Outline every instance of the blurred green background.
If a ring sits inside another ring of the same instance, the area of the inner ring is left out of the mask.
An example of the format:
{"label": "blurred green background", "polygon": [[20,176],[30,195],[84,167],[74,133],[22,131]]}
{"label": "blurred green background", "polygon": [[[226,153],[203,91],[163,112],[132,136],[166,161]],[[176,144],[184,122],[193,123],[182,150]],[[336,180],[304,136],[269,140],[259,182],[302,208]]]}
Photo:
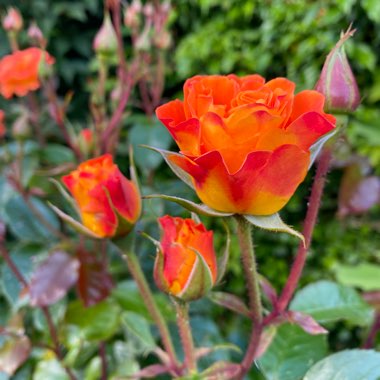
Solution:
{"label": "blurred green background", "polygon": [[[361,91],[362,103],[355,115],[349,117],[346,135],[339,141],[334,164],[327,185],[309,259],[301,285],[321,279],[336,279],[336,272],[342,264],[355,265],[365,262],[380,265],[380,210],[379,201],[352,215],[337,218],[339,193],[356,186],[361,179],[380,176],[380,2],[376,0],[343,0],[329,1],[295,0],[177,0],[172,2],[173,9],[169,26],[173,42],[167,54],[164,101],[180,96],[184,79],[196,74],[259,73],[268,79],[278,76],[285,76],[297,83],[297,90],[313,87],[317,80],[325,58],[339,38],[340,32],[346,30],[351,22],[358,32],[346,45],[346,50]],[[35,19],[49,41],[47,50],[56,58],[56,70],[59,81],[59,92],[63,97],[69,89],[75,91],[68,115],[72,123],[86,123],[88,119],[89,84],[94,74],[92,40],[102,21],[103,7],[101,0],[64,1],[60,0],[0,0],[0,12],[4,13],[8,6],[18,6],[27,24]],[[276,235],[261,231],[255,232],[259,269],[279,290],[284,285],[297,245],[296,239],[280,234]],[[240,319],[215,307],[211,311],[214,318],[209,319],[210,305],[208,301],[201,301],[194,308],[194,321],[196,339],[203,339],[205,345],[223,338],[240,345],[247,339]],[[160,191],[167,194],[185,196],[196,200],[194,194],[179,182],[159,158],[153,158],[136,148],[137,162],[146,194]],[[286,222],[300,229],[314,172],[310,171],[307,179],[281,214]],[[135,115],[126,121],[119,152],[120,157],[126,156],[125,142],[128,137],[133,141],[160,138],[156,136],[142,136],[146,120],[138,107],[129,106]],[[330,350],[357,346],[363,337],[364,332],[341,321],[330,336]],[[187,215],[180,208],[160,201],[145,203],[145,214],[140,227],[157,236],[157,229],[154,219],[165,212]],[[243,296],[245,289],[238,253],[234,248],[224,284],[226,290]],[[152,265],[152,248],[147,242],[139,242],[139,253],[145,260],[145,268],[149,278]],[[342,190],[341,184],[347,173],[347,167],[360,164],[360,178],[351,182]],[[221,250],[225,239],[221,225],[212,220],[206,220],[207,225],[216,229],[216,247]],[[5,34],[0,30],[0,56],[7,54],[9,49]],[[369,187],[360,197],[362,204],[373,189]],[[11,103],[0,99],[0,107],[6,111]],[[117,279],[121,263],[116,263],[112,268]],[[222,314],[225,322],[222,326],[216,323]],[[126,284],[125,291],[130,290],[130,284]],[[27,46],[26,38],[20,45]],[[88,364],[88,357],[82,360]],[[123,289],[120,285],[119,296]]]}

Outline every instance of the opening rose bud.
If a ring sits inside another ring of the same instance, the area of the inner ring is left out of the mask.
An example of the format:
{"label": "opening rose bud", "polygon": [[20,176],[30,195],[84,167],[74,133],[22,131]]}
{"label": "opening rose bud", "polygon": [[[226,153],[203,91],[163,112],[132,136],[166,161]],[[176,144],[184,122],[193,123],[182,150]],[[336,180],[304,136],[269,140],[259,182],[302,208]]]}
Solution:
{"label": "opening rose bud", "polygon": [[117,166],[113,162],[111,154],[107,154],[97,158],[91,159],[80,164],[77,169],[62,178],[62,180],[73,196],[77,204],[80,211],[83,225],[100,238],[120,236],[126,235],[132,228],[140,216],[141,208],[141,198],[136,184],[124,177]]}
{"label": "opening rose bud", "polygon": [[213,245],[213,232],[207,230],[203,224],[197,224],[191,219],[184,219],[177,217],[172,217],[167,215],[158,219],[162,230],[162,236],[155,263],[154,274],[154,278],[158,288],[165,292],[183,300],[188,301],[200,298],[206,294],[215,283],[217,276],[217,270],[216,257]]}
{"label": "opening rose bud", "polygon": [[325,95],[326,99],[325,108],[330,111],[354,112],[360,103],[360,95],[357,83],[344,50],[344,44],[356,31],[349,28],[345,34],[344,33],[338,42],[326,58],[320,77],[315,87],[315,89]]}
{"label": "opening rose bud", "polygon": [[262,215],[269,215],[277,212],[286,204],[298,186],[304,179],[311,162],[311,154],[310,149],[315,142],[335,128],[335,118],[323,111],[325,99],[319,92],[311,90],[302,91],[295,95],[295,84],[284,78],[278,78],[265,82],[264,78],[258,75],[239,77],[235,75],[213,75],[209,76],[196,76],[187,80],[184,86],[184,101],[175,100],[161,106],[156,111],[157,116],[167,128],[180,148],[180,154],[169,153],[165,156],[177,174],[184,173],[183,178],[187,183],[191,183],[203,203],[217,211],[241,214]]}
{"label": "opening rose bud", "polygon": [[23,50],[17,51],[0,59],[0,92],[3,97],[10,98],[14,95],[21,96],[25,96],[30,91],[37,90],[40,86],[40,80],[39,78],[41,65],[48,67],[54,63],[54,58],[46,52],[41,49],[34,47]]}

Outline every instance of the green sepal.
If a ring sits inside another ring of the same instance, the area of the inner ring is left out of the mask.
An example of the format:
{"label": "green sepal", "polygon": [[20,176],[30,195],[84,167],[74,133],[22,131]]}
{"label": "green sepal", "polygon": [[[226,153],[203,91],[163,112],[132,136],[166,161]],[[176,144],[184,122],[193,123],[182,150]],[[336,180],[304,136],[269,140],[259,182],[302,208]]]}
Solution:
{"label": "green sepal", "polygon": [[295,230],[283,222],[278,213],[274,214],[265,216],[243,215],[243,216],[247,221],[255,226],[266,230],[278,232],[284,232],[289,234],[295,236],[300,239],[305,246],[305,239],[303,235],[299,232]]}
{"label": "green sepal", "polygon": [[154,151],[161,154],[164,159],[173,172],[185,183],[190,187],[195,190],[191,176],[181,168],[169,160],[169,155],[174,156],[178,156],[182,159],[184,156],[178,153],[173,152],[153,147],[145,145],[140,145],[140,146]]}
{"label": "green sepal", "polygon": [[208,265],[203,257],[198,251],[190,247],[197,256],[192,270],[190,274],[186,284],[182,291],[174,296],[184,301],[189,301],[198,299],[204,296],[212,287],[214,282],[211,271]]}
{"label": "green sepal", "polygon": [[310,159],[309,170],[318,156],[323,147],[326,143],[330,139],[337,134],[340,129],[341,128],[337,125],[334,129],[329,132],[318,139],[310,148]]}
{"label": "green sepal", "polygon": [[81,234],[94,239],[101,239],[103,238],[95,234],[81,223],[76,220],[49,202],[48,203],[49,207],[51,207],[54,212],[65,222],[69,224],[72,228]]}
{"label": "green sepal", "polygon": [[145,199],[152,199],[157,198],[165,200],[176,203],[180,205],[191,212],[195,212],[195,213],[211,217],[225,217],[232,216],[234,213],[226,213],[217,211],[203,204],[198,204],[194,202],[179,197],[171,196],[160,194],[153,194],[142,197]]}

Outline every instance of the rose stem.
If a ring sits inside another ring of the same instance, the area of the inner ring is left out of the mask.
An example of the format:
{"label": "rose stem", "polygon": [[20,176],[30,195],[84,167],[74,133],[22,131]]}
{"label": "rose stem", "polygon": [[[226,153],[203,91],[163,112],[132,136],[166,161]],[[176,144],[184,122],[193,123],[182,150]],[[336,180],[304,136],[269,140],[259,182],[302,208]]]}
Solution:
{"label": "rose stem", "polygon": [[[54,345],[54,351],[65,370],[71,380],[77,380],[71,369],[63,364],[63,357],[56,329],[52,320],[51,315],[47,306],[40,306],[41,309],[46,319],[51,337]],[[25,278],[19,270],[11,258],[7,250],[3,244],[1,244],[0,249],[1,255],[15,276],[18,280],[26,289],[29,288],[29,285]]]}
{"label": "rose stem", "polygon": [[331,148],[324,148],[317,165],[317,169],[312,188],[307,211],[304,223],[303,232],[305,240],[305,244],[300,243],[295,260],[292,266],[290,274],[276,306],[276,314],[281,314],[287,307],[296,289],[306,262],[307,254],[311,241],[313,232],[317,219],[326,179],[332,157],[332,152]]}
{"label": "rose stem", "polygon": [[236,216],[235,219],[237,223],[237,235],[241,251],[243,267],[248,290],[249,306],[252,317],[252,330],[248,347],[242,362],[241,365],[241,370],[239,375],[239,379],[243,379],[253,363],[259,344],[263,326],[261,297],[260,294],[257,269],[252,238],[252,226],[240,216]]}
{"label": "rose stem", "polygon": [[117,129],[121,120],[125,108],[129,99],[134,83],[133,79],[139,68],[139,64],[137,60],[134,61],[128,71],[127,64],[125,58],[125,52],[121,30],[120,2],[113,2],[112,11],[112,17],[118,44],[118,61],[119,59],[118,76],[119,84],[122,88],[119,102],[107,126],[103,132],[101,140],[103,143],[103,152],[112,152],[114,148],[114,141],[117,141],[118,133]]}
{"label": "rose stem", "polygon": [[77,146],[72,139],[67,129],[64,119],[62,108],[58,102],[57,94],[56,94],[52,80],[49,77],[44,83],[46,97],[49,103],[51,111],[50,113],[52,117],[62,133],[67,144],[73,152],[77,160],[80,161],[82,160],[82,154]]}
{"label": "rose stem", "polygon": [[99,354],[101,361],[101,380],[107,380],[107,367],[106,350],[106,346],[104,341],[103,341],[99,343]]}
{"label": "rose stem", "polygon": [[130,252],[121,255],[127,263],[129,270],[137,285],[147,308],[149,312],[156,324],[160,333],[162,340],[163,345],[169,357],[174,370],[178,367],[178,361],[174,349],[168,328],[166,322],[161,313],[154,299],[144,274],[141,269],[138,259],[134,252]]}
{"label": "rose stem", "polygon": [[367,338],[364,344],[363,343],[363,348],[366,349],[374,348],[377,335],[379,333],[380,329],[380,313],[378,310],[375,315],[374,321],[372,325]]}
{"label": "rose stem", "polygon": [[193,339],[190,326],[189,319],[189,307],[188,303],[180,300],[174,300],[177,316],[177,323],[182,344],[184,355],[184,361],[185,367],[188,371],[188,374],[197,373],[197,367],[195,355]]}

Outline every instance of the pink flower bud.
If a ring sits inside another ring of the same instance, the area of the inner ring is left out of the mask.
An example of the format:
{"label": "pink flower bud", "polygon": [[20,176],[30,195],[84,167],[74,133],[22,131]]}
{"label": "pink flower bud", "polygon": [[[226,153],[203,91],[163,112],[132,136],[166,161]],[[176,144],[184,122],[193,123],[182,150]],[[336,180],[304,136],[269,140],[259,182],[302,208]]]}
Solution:
{"label": "pink flower bud", "polygon": [[41,30],[34,21],[29,27],[27,33],[28,36],[31,41],[38,46],[42,48],[45,48],[46,46],[46,39],[45,39]]}
{"label": "pink flower bud", "polygon": [[126,8],[124,14],[124,24],[129,28],[134,29],[139,27],[140,21],[140,14],[142,10],[142,6],[140,1],[138,0],[134,0],[131,5]]}
{"label": "pink flower bud", "polygon": [[349,64],[343,45],[356,31],[350,28],[345,32],[326,58],[320,77],[315,87],[315,89],[324,95],[326,99],[325,105],[326,111],[335,111],[352,112],[356,110],[360,103],[360,95],[356,80]]}
{"label": "pink flower bud", "polygon": [[107,12],[104,17],[103,23],[100,29],[96,35],[93,42],[93,48],[95,52],[103,55],[111,55],[117,53],[117,46],[118,46],[116,33],[109,15]]}
{"label": "pink flower bud", "polygon": [[12,8],[9,8],[7,13],[3,20],[3,23],[2,23],[4,30],[17,32],[21,30],[23,26],[23,19],[19,11],[15,8],[11,7]]}

